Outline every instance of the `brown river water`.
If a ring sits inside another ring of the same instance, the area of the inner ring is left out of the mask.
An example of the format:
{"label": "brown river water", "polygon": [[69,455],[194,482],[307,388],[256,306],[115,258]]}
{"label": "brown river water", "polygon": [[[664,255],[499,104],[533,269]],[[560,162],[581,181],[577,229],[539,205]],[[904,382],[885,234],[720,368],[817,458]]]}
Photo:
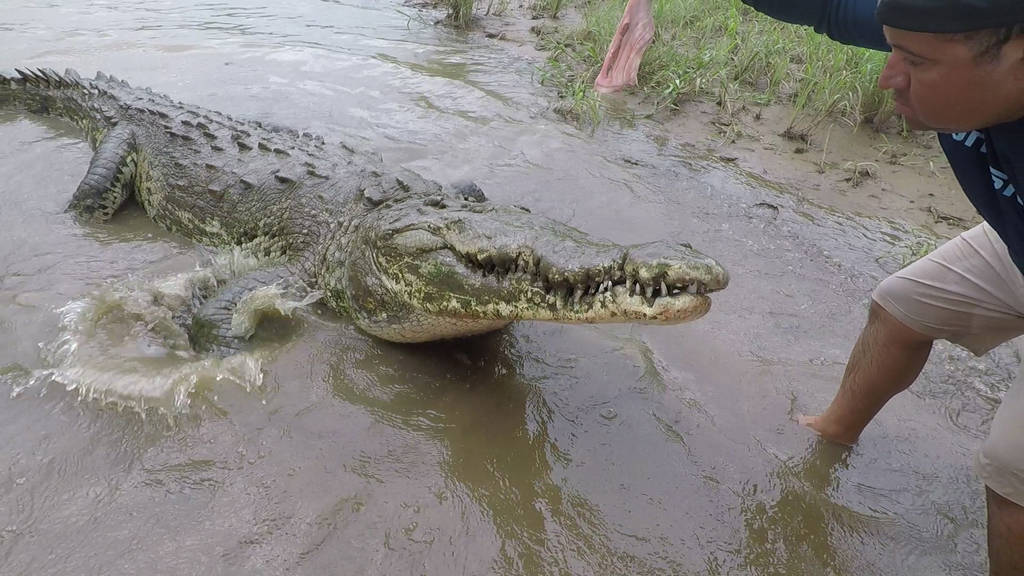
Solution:
{"label": "brown river water", "polygon": [[891,402],[852,451],[824,444],[793,422],[798,413],[822,410],[835,390],[874,285],[892,269],[914,231],[900,221],[844,214],[803,200],[758,177],[709,160],[653,123],[583,132],[552,113],[555,95],[537,84],[537,64],[509,43],[433,25],[435,17],[393,0],[300,1],[288,3],[186,0],[29,2],[5,0],[0,21],[0,66],[73,67],[89,77],[98,69],[203,107],[310,131],[366,149],[442,182],[471,177],[496,201],[518,204],[623,244],[675,237],[724,262],[733,280],[702,321],[672,327],[519,325],[474,340],[418,346],[393,345],[367,337],[342,318],[315,306],[262,329],[251,353],[232,363],[206,359],[173,347],[157,310],[139,309],[140,296],[211,269],[214,253],[159,228],[134,210],[106,225],[78,226],[63,211],[92,154],[71,124],[8,111],[0,113],[0,575],[256,574],[713,574],[787,575],[976,574],[985,569],[983,489],[971,466],[993,412],[1016,370],[1016,353],[1004,346],[983,360],[941,343],[915,388]]}

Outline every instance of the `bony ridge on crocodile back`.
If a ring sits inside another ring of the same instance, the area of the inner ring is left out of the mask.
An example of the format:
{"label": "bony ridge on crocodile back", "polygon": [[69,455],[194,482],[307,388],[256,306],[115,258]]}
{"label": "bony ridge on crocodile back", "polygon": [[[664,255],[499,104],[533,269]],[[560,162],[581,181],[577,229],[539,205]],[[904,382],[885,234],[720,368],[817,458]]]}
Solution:
{"label": "bony ridge on crocodile back", "polygon": [[249,294],[272,285],[286,288],[307,287],[320,291],[329,307],[349,315],[366,333],[397,342],[417,342],[466,336],[494,330],[519,320],[583,323],[629,322],[669,325],[697,319],[710,309],[709,293],[726,287],[729,277],[719,264],[680,241],[625,246],[594,238],[574,228],[518,207],[491,203],[472,183],[444,187],[404,169],[385,168],[376,158],[312,135],[274,127],[183,104],[100,73],[89,81],[72,71],[22,70],[0,76],[0,106],[66,118],[80,125],[96,153],[68,208],[83,219],[105,221],[133,197],[159,225],[210,246],[239,246],[274,263],[232,281],[198,308],[193,327],[202,326],[219,344],[231,346],[240,335],[230,329],[233,308]]}

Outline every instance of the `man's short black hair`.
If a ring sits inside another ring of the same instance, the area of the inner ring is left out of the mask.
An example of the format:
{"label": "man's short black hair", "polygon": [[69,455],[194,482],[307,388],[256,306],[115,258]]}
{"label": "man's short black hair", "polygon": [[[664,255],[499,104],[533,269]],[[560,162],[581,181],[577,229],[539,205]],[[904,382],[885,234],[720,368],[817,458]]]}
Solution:
{"label": "man's short black hair", "polygon": [[994,60],[999,54],[1004,46],[1015,37],[1024,35],[1024,23],[1011,26],[982,30],[957,34],[955,36],[962,38],[973,44],[979,59]]}

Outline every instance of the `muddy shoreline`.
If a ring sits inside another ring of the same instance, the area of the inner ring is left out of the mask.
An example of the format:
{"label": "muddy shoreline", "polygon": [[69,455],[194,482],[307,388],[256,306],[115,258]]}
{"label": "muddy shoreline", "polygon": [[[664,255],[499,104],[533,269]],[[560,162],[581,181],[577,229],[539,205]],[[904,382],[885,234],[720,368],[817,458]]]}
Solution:
{"label": "muddy shoreline", "polygon": [[[781,104],[764,107],[738,101],[719,103],[696,100],[685,102],[676,109],[658,109],[637,90],[601,96],[603,122],[647,122],[668,145],[692,147],[695,154],[736,166],[739,171],[771,182],[796,197],[846,213],[902,220],[919,231],[923,237],[949,238],[981,221],[954,177],[933,133],[902,134],[890,126],[880,129],[866,123],[856,127],[839,118],[828,118],[812,126],[802,126],[798,136],[787,132],[793,117],[793,107]],[[548,55],[538,47],[538,34],[557,28],[574,27],[580,18],[569,10],[560,19],[536,19],[527,4],[512,5],[504,15],[477,15],[471,32],[496,42],[512,43],[517,53],[534,60],[539,69]]]}

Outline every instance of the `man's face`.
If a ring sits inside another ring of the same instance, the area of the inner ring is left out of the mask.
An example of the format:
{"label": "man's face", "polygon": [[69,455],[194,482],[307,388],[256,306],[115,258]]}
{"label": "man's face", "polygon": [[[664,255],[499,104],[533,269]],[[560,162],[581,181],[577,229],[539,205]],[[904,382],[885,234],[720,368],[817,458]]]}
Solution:
{"label": "man's face", "polygon": [[885,34],[893,50],[879,79],[880,88],[893,91],[896,111],[904,117],[912,129],[927,129],[945,132],[961,132],[979,129],[1024,118],[1024,39],[1017,37],[1004,46],[997,57],[977,56],[978,48],[969,41],[947,35],[920,33],[885,27]]}

